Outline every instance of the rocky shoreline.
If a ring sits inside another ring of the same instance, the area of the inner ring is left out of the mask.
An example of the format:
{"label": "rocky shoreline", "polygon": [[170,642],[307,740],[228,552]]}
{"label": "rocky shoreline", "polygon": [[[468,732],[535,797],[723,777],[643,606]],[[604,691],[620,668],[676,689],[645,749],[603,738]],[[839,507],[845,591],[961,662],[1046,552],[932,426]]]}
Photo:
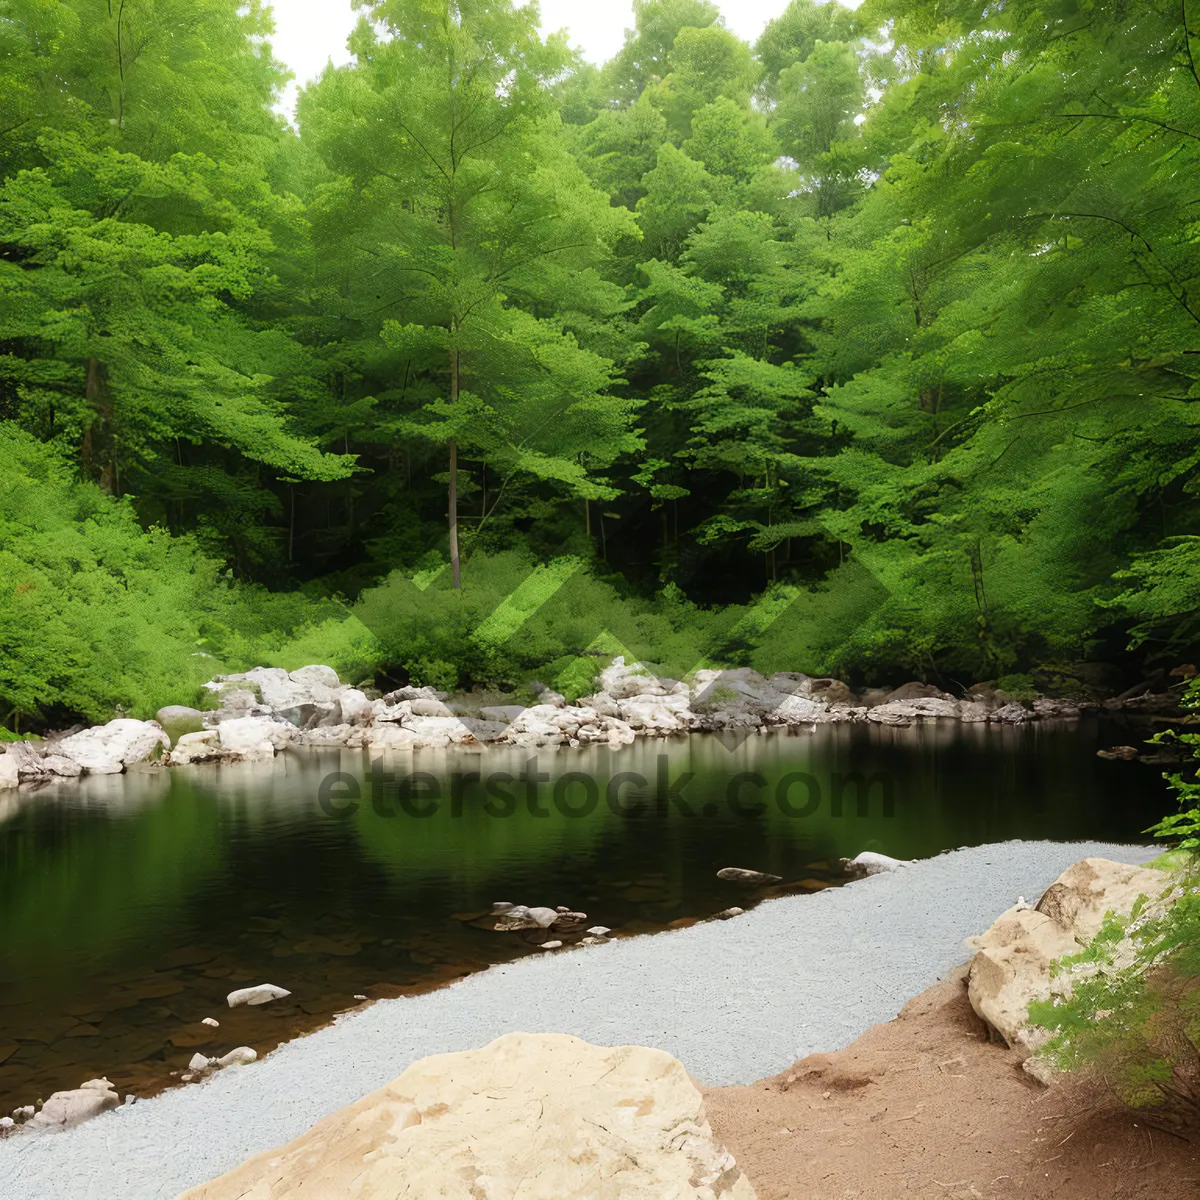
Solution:
{"label": "rocky shoreline", "polygon": [[1044,720],[1075,720],[1089,710],[1160,713],[1175,711],[1174,695],[1147,691],[1104,701],[1044,696],[1021,700],[987,685],[975,685],[960,698],[921,682],[854,693],[844,681],[787,671],[766,677],[748,668],[698,670],[689,681],[662,678],[617,656],[598,676],[599,690],[572,703],[543,685],[535,685],[536,704],[488,704],[489,697],[471,693],[454,696],[430,687],[402,687],[388,693],[343,684],[331,666],[310,665],[291,672],[269,666],[217,677],[204,686],[217,706],[208,710],[171,705],[150,722],[120,717],[103,725],[52,734],[41,741],[10,742],[0,755],[0,789],[76,777],[85,773],[113,774],[139,764],[182,765],[263,760],[290,749],[319,748],[407,751],[454,746],[514,746],[527,749],[602,744],[616,750],[638,738],[714,733],[745,737],[774,728],[857,722],[900,727],[937,720],[1015,725]]}

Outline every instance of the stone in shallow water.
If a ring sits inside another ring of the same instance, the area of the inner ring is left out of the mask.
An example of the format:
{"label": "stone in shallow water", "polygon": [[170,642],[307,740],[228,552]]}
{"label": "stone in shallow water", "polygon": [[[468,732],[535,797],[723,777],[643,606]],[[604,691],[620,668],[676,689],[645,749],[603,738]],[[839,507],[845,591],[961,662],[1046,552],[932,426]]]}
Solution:
{"label": "stone in shallow water", "polygon": [[352,1200],[389,1200],[398,1195],[459,1197],[519,1195],[524,1200],[556,1200],[588,1196],[613,1200],[754,1200],[755,1192],[728,1152],[715,1139],[704,1112],[702,1096],[679,1061],[662,1051],[637,1047],[598,1048],[566,1034],[506,1034],[482,1049],[421,1059],[390,1084],[324,1119],[291,1144],[259,1155],[222,1177],[185,1193],[181,1200],[276,1200],[307,1195]]}
{"label": "stone in shallow water", "polygon": [[272,1000],[285,998],[291,995],[290,991],[272,984],[261,984],[250,987],[235,990],[228,994],[227,1003],[230,1008],[246,1005],[255,1006],[267,1003]]}
{"label": "stone in shallow water", "polygon": [[749,884],[759,884],[780,882],[781,877],[773,874],[740,868],[732,867],[727,867],[717,871],[717,878],[727,881]]}

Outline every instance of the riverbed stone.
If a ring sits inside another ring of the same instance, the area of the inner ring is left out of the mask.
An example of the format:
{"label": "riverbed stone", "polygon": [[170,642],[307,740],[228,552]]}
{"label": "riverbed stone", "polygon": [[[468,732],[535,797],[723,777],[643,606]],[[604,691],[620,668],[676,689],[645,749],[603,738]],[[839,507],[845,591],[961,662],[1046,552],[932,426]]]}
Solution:
{"label": "riverbed stone", "polygon": [[52,744],[52,751],[75,761],[85,771],[96,774],[119,774],[127,767],[147,760],[170,748],[170,738],[157,723],[124,718],[120,718],[67,736]]}
{"label": "riverbed stone", "polygon": [[260,1154],[226,1175],[185,1193],[179,1200],[281,1200],[302,1194],[351,1200],[382,1200],[402,1194],[426,1197],[519,1197],[523,1200],[563,1200],[567,1197],[594,1197],[598,1200],[754,1200],[754,1189],[710,1129],[701,1094],[680,1062],[663,1051],[638,1047],[598,1048],[569,1035],[512,1033],[478,1050],[432,1056],[414,1063],[392,1083],[328,1117],[288,1145]]}
{"label": "riverbed stone", "polygon": [[61,1130],[69,1129],[105,1112],[120,1106],[120,1099],[111,1084],[106,1080],[89,1080],[78,1088],[53,1093],[29,1123],[37,1128]]}
{"label": "riverbed stone", "polygon": [[717,871],[717,879],[751,885],[774,883],[781,881],[781,876],[749,869],[733,867],[725,867]]}
{"label": "riverbed stone", "polygon": [[291,991],[269,983],[234,990],[227,995],[227,1003],[230,1008],[238,1007],[247,1005],[256,1006],[267,1003],[273,1000],[285,998],[291,995]]}
{"label": "riverbed stone", "polygon": [[0,790],[17,788],[20,783],[19,765],[16,757],[6,752],[0,752]]}

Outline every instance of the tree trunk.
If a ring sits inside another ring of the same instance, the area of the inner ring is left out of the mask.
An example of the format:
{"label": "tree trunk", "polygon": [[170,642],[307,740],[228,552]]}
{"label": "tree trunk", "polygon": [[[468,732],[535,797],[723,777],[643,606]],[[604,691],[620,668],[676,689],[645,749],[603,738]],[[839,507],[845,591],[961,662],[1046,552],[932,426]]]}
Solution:
{"label": "tree trunk", "polygon": [[84,431],[80,452],[84,475],[95,478],[102,490],[111,495],[115,491],[116,471],[113,438],[113,407],[106,383],[104,366],[96,359],[90,356],[87,360],[85,396],[92,415],[91,422]]}
{"label": "tree trunk", "polygon": [[[461,569],[458,538],[457,485],[457,444],[455,438],[451,438],[449,444],[449,470],[448,503],[449,543],[453,582],[453,587],[457,590],[461,589]],[[451,372],[450,401],[452,405],[457,402],[459,387],[459,355],[456,347],[451,352],[450,366]]]}

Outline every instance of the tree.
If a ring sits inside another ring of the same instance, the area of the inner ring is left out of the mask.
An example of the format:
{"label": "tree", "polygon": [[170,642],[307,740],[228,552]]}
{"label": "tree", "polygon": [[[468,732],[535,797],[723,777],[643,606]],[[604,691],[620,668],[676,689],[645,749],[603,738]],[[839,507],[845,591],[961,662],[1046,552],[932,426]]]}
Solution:
{"label": "tree", "polygon": [[[596,471],[637,446],[631,402],[612,396],[612,361],[587,342],[613,342],[600,328],[620,307],[620,293],[597,274],[618,238],[634,232],[630,217],[591,186],[569,153],[548,85],[569,61],[561,38],[538,39],[534,11],[488,0],[384,0],[369,7],[352,40],[359,64],[329,72],[302,98],[301,138],[316,148],[333,176],[313,201],[319,227],[338,246],[337,272],[354,265],[344,289],[358,317],[375,316],[394,371],[403,371],[402,403],[392,417],[392,435],[424,438],[446,447],[449,554],[456,588],[460,583],[459,494],[463,452],[501,473],[489,517],[515,476],[530,476],[588,500],[616,494]],[[419,393],[417,407],[404,407],[410,379]]]}

